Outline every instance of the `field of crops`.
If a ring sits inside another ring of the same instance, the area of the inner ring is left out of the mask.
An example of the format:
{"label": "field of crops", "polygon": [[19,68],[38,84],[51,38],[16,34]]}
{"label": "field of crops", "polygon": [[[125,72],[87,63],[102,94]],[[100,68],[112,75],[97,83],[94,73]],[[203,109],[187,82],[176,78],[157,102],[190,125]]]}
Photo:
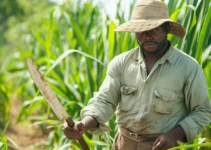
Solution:
{"label": "field of crops", "polygon": [[[17,115],[16,122],[19,123],[27,121],[40,127],[41,131],[49,136],[46,141],[40,143],[36,143],[24,149],[51,149],[63,150],[67,149],[71,146],[73,150],[81,150],[77,142],[67,140],[63,134],[62,127],[62,122],[58,121],[45,100],[41,95],[31,79],[27,69],[26,59],[29,57],[35,60],[53,90],[59,98],[70,116],[75,120],[80,120],[80,111],[99,88],[105,76],[107,64],[115,56],[121,53],[129,50],[137,45],[134,34],[114,32],[115,27],[126,21],[124,11],[120,9],[121,5],[121,0],[117,1],[117,11],[115,19],[110,19],[101,5],[96,5],[90,0],[83,1],[79,0],[66,0],[63,5],[33,1],[21,0],[14,1],[18,4],[9,5],[15,2],[3,0],[0,3],[0,13],[11,11],[14,7],[19,6],[26,8],[30,6],[31,10],[25,8],[23,13],[17,8],[17,12],[21,14],[4,17],[7,18],[5,26],[0,26],[1,39],[0,46],[0,149],[7,150],[9,147],[15,149],[22,149],[9,137],[5,133],[10,127],[10,118],[9,114],[11,106],[11,99],[15,96],[21,105],[21,108]],[[203,67],[207,82],[208,89],[211,97],[211,10],[211,0],[182,0],[176,1],[170,0],[168,4],[171,19],[180,22],[186,29],[187,34],[183,40],[177,38],[170,35],[168,38],[174,46],[182,50],[196,59]],[[104,150],[111,149],[112,142],[117,129],[115,122],[115,116],[107,124],[111,127],[112,131],[100,136],[93,136],[87,132],[84,137],[91,149],[100,150]],[[194,141],[192,145],[181,144],[184,150],[190,148],[196,150],[201,146],[205,149],[211,149],[211,124]],[[46,128],[50,126],[52,128],[46,133]],[[34,5],[40,5],[38,10]],[[4,18],[0,15],[0,22]],[[26,14],[24,19],[21,15]],[[132,8],[133,4],[129,7]]]}

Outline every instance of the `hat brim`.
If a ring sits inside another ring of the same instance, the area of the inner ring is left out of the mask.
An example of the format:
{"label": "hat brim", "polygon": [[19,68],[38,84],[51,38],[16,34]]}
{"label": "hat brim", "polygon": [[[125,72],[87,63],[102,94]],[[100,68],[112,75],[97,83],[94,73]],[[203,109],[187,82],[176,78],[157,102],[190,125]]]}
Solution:
{"label": "hat brim", "polygon": [[170,19],[160,19],[158,20],[132,20],[128,22],[124,23],[115,29],[116,32],[129,32],[138,33],[154,29],[155,28],[166,22],[170,22],[170,29],[169,33],[178,37],[182,39],[185,36],[186,32],[183,26],[180,24]]}

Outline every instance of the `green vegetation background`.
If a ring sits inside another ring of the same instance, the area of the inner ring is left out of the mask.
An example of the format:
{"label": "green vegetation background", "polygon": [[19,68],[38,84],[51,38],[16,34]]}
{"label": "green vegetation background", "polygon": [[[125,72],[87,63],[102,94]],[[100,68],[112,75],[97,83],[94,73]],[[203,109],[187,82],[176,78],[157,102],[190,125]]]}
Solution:
{"label": "green vegetation background", "polygon": [[[117,1],[117,5],[118,9],[115,20],[110,19],[103,9],[103,5],[94,5],[92,1],[70,0],[66,0],[62,6],[49,1],[33,0],[1,0],[0,3],[0,101],[0,149],[7,150],[9,141],[8,137],[4,135],[10,119],[8,113],[11,105],[10,101],[14,93],[22,104],[22,108],[18,115],[17,122],[22,122],[26,120],[40,125],[42,131],[48,126],[53,126],[53,130],[49,133],[49,137],[45,144],[46,149],[68,149],[72,144],[72,149],[77,150],[81,149],[76,142],[66,140],[62,131],[62,123],[58,121],[41,95],[33,83],[27,70],[26,61],[27,57],[33,58],[44,74],[48,82],[59,98],[72,118],[76,120],[80,119],[79,112],[88,102],[89,98],[93,96],[94,92],[98,90],[105,76],[106,68],[107,64],[114,56],[130,49],[137,45],[133,34],[125,33],[115,33],[114,28],[125,21],[125,11],[120,9],[121,5],[121,0]],[[184,0],[176,1],[170,0],[168,4],[171,19],[175,20],[183,24],[186,29],[187,33],[183,41],[170,35],[169,40],[177,47],[193,57],[202,65],[207,81],[209,92],[211,96],[211,21],[211,0]],[[107,124],[114,130],[102,136],[93,136],[87,133],[85,138],[91,149],[101,150],[110,149],[117,127],[115,123],[115,116]],[[199,144],[210,142],[211,136],[211,128],[209,125],[202,134],[194,141],[191,149],[197,149]],[[31,149],[39,149],[40,144]],[[208,143],[206,147],[211,145]],[[132,8],[133,4],[129,7]]]}

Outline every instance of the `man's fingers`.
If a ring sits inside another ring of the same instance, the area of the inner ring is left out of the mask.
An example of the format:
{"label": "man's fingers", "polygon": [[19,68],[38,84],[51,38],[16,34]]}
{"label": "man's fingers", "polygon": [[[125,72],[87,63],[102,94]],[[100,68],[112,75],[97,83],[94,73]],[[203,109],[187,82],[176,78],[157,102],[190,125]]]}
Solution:
{"label": "man's fingers", "polygon": [[162,149],[165,144],[165,143],[160,140],[156,143],[157,144],[153,146],[152,150],[158,150]]}
{"label": "man's fingers", "polygon": [[66,124],[64,124],[64,126],[63,130],[66,137],[71,140],[76,140],[81,139],[85,131],[85,127],[83,123],[79,121],[78,121],[73,124],[75,125],[71,127],[69,123],[68,124],[68,120],[66,120]]}
{"label": "man's fingers", "polygon": [[77,124],[76,125],[77,129],[83,134],[85,131],[85,126],[81,123]]}
{"label": "man's fingers", "polygon": [[73,129],[73,128],[68,127],[63,130],[65,135],[68,139],[75,140],[77,140],[81,138],[82,136],[82,134],[78,131]]}
{"label": "man's fingers", "polygon": [[153,144],[154,147],[160,140],[159,137],[158,137]]}

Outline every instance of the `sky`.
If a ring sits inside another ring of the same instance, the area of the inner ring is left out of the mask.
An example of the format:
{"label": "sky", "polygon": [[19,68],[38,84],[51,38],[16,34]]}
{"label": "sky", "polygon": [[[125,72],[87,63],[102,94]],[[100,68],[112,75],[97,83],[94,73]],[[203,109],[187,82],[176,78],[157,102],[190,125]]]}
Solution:
{"label": "sky", "polygon": [[[93,2],[94,3],[101,6],[109,16],[111,19],[115,19],[115,16],[117,9],[116,7],[117,3],[119,0],[92,0]],[[131,3],[135,0],[121,0],[121,9],[126,11],[126,15],[125,17],[127,18],[129,14],[129,10],[130,4]],[[62,4],[64,0],[50,0],[56,2],[59,4]],[[84,1],[86,0],[82,0]]]}
{"label": "sky", "polygon": [[[117,8],[116,9],[117,3],[119,1],[121,1],[121,9],[125,11],[125,20],[128,20],[129,12],[130,5],[134,0],[92,0],[93,2],[94,3],[101,6],[109,16],[111,20],[112,19],[115,19]],[[55,1],[60,4],[62,4],[64,0],[52,0],[50,1]],[[165,0],[165,1],[167,4],[169,0]],[[136,1],[140,1],[142,0],[138,0]],[[87,0],[82,0],[85,1]]]}
{"label": "sky", "polygon": [[[94,0],[92,1],[97,2],[101,4],[103,4],[101,5],[105,8],[105,12],[109,15],[111,19],[115,19],[115,15],[117,10],[116,6],[117,4],[117,0]],[[121,9],[126,11],[127,16],[124,16],[127,18],[129,14],[129,12],[130,4],[134,1],[132,0],[121,0]]]}

